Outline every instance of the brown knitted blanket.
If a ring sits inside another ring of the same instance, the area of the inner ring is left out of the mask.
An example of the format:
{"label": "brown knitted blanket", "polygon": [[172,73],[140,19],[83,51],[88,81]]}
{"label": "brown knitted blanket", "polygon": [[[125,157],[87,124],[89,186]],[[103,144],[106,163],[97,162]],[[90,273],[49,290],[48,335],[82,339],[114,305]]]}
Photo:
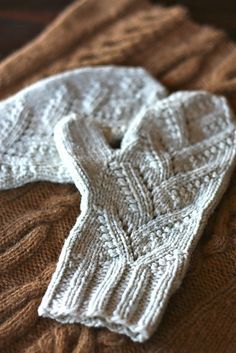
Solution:
{"label": "brown knitted blanket", "polygon": [[[51,320],[37,317],[37,308],[46,289],[64,241],[74,223],[79,210],[80,196],[73,185],[60,185],[47,182],[35,183],[0,193],[0,319],[0,351],[6,353],[11,352],[72,353],[120,353],[190,353],[232,353],[236,351],[236,313],[235,306],[236,284],[235,277],[236,261],[235,222],[236,206],[236,185],[233,177],[229,189],[215,212],[212,216],[191,261],[190,268],[180,288],[172,298],[162,321],[153,337],[143,344],[135,343],[128,338],[103,329],[90,328],[80,325],[63,325]],[[88,65],[111,64],[142,66],[148,70],[172,91],[180,89],[203,89],[226,95],[233,108],[236,109],[236,44],[232,43],[224,33],[207,26],[200,26],[190,20],[186,10],[180,7],[161,8],[143,0],[121,0],[112,3],[107,0],[78,0],[65,11],[35,40],[0,63],[0,97],[2,98],[39,79],[65,70]]]}

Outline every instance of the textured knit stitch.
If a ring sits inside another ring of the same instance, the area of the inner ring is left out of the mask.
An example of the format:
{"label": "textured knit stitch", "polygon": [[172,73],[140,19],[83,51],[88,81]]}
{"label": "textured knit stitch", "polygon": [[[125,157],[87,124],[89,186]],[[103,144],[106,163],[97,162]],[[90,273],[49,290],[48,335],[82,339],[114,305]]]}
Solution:
{"label": "textured knit stitch", "polygon": [[167,95],[164,87],[156,81],[141,68],[123,68],[109,66],[97,68],[86,68],[67,72],[37,83],[31,87],[21,91],[14,96],[0,103],[0,188],[5,189],[20,186],[28,182],[43,180],[58,182],[71,182],[71,178],[61,161],[55,147],[53,139],[53,132],[55,124],[64,116],[72,112],[85,116],[92,116],[101,121],[110,121],[110,127],[114,136],[118,139],[126,127],[127,120],[139,113],[158,99]]}
{"label": "textured knit stitch", "polygon": [[[73,13],[70,17],[70,24],[67,23],[67,12],[56,21],[49,31],[45,31],[44,35],[39,37],[28,46],[14,55],[11,59],[5,61],[4,67],[0,67],[0,97],[4,97],[9,90],[15,92],[27,84],[48,76],[63,71],[81,66],[108,64],[112,63],[117,64],[124,62],[124,58],[132,57],[135,52],[139,53],[145,49],[152,40],[155,32],[156,37],[167,33],[181,23],[186,15],[186,11],[182,8],[178,7],[174,7],[168,10],[162,7],[151,6],[146,0],[138,0],[134,6],[134,0],[123,0],[112,6],[112,11],[106,7],[107,0],[99,1],[99,7],[96,0],[89,0],[81,9],[79,1],[73,5],[74,9]],[[92,36],[86,34],[92,29],[87,27],[88,18],[84,23],[83,12],[92,13],[97,10],[96,21],[92,22],[89,15],[89,22],[91,21],[93,26]],[[69,27],[68,40],[65,45],[61,43],[61,31],[65,36],[65,28]],[[44,57],[43,63],[37,54],[32,61],[32,52],[36,53],[39,51]],[[102,19],[99,30],[96,31],[97,23]],[[74,36],[70,33],[76,34],[78,30],[78,23],[80,23],[80,32]],[[37,71],[38,67],[43,66],[38,75]],[[25,81],[25,72],[27,72],[27,83]],[[28,66],[29,59],[31,61],[30,70]],[[83,34],[84,25],[87,29]],[[50,60],[51,57],[55,57],[54,61]],[[106,17],[102,14],[106,11]],[[34,67],[35,72],[31,72]],[[43,53],[41,50],[43,46]],[[13,74],[14,78],[12,83]]]}
{"label": "textured knit stitch", "polygon": [[39,314],[67,323],[80,322],[89,326],[104,326],[116,332],[128,335],[135,341],[142,342],[150,337],[159,323],[170,296],[180,284],[187,267],[190,255],[209,216],[225,190],[231,173],[236,151],[236,132],[231,112],[224,98],[220,98],[204,92],[180,92],[160,101],[148,111],[132,120],[122,139],[120,147],[114,149],[105,138],[103,125],[90,119],[81,119],[74,116],[66,117],[55,126],[55,140],[60,154],[82,196],[81,205],[81,212],[63,248],[56,271],[39,308]]}
{"label": "textured knit stitch", "polygon": [[[1,241],[0,302],[1,319],[0,328],[0,351],[7,353],[151,353],[223,353],[236,353],[235,299],[236,291],[235,273],[236,253],[235,238],[236,220],[235,216],[236,204],[236,175],[234,174],[229,187],[222,200],[210,219],[198,245],[193,254],[189,269],[181,286],[171,298],[161,322],[153,336],[143,344],[135,343],[126,336],[114,333],[104,328],[96,329],[77,324],[61,324],[53,320],[38,317],[37,309],[55,266],[65,239],[76,220],[80,207],[80,195],[72,184],[65,185],[45,182],[32,183],[18,188],[0,192],[0,237]],[[108,38],[114,41],[109,47],[110,55],[109,64],[117,64],[118,59],[114,52],[121,50],[122,42],[118,32],[113,33],[112,29],[123,19],[123,28],[127,30],[126,45],[130,50],[123,51],[119,57],[119,64],[131,66],[142,65],[171,90],[190,89],[206,89],[226,95],[232,107],[236,107],[236,45],[221,31],[205,25],[200,25],[190,19],[186,10],[181,7],[161,8],[147,1],[126,2],[116,1],[110,8],[107,0],[89,0],[81,7],[81,1],[78,0],[67,9],[36,39],[0,63],[0,79],[3,83],[0,90],[0,97],[6,97],[29,84],[46,76],[80,66],[81,62],[73,53],[92,50],[94,54],[99,56],[98,64],[102,64],[104,58],[100,51],[109,49],[105,45]],[[144,23],[160,30],[144,38],[142,27]],[[136,16],[144,6],[148,16],[141,19]],[[131,48],[133,35],[137,36],[137,44]],[[133,32],[130,28],[131,16],[133,20]],[[168,25],[160,21],[164,18],[168,19]],[[98,24],[99,17],[103,20]],[[91,64],[87,58],[87,65]]]}

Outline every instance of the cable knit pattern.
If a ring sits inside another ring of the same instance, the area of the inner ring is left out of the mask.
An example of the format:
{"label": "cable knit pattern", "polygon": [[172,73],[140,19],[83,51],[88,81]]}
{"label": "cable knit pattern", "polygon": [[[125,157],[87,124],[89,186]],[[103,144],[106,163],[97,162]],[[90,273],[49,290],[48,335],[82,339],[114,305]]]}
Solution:
{"label": "cable knit pattern", "polygon": [[126,334],[136,341],[142,342],[150,337],[159,323],[170,296],[180,284],[187,267],[190,256],[211,212],[215,207],[225,189],[231,174],[236,151],[236,134],[231,112],[224,98],[215,96],[203,91],[197,92],[187,92],[181,91],[161,100],[144,113],[138,115],[131,122],[121,141],[113,140],[108,132],[109,126],[91,118],[83,119],[71,114],[58,123],[55,130],[55,141],[60,154],[82,196],[80,216],[65,243],[54,275],[39,308],[39,314],[67,323],[80,322],[89,326],[104,326],[113,331]]}
{"label": "cable knit pattern", "polygon": [[110,121],[112,132],[119,138],[124,131],[128,119],[141,111],[160,98],[166,96],[166,91],[163,86],[156,81],[144,70],[140,68],[130,68],[107,66],[107,67],[78,69],[43,80],[30,87],[23,90],[14,96],[0,103],[0,188],[4,189],[16,187],[32,181],[43,180],[58,182],[71,182],[71,178],[60,159],[53,140],[53,130],[56,123],[64,116],[72,112],[85,116],[92,116],[101,121]]}

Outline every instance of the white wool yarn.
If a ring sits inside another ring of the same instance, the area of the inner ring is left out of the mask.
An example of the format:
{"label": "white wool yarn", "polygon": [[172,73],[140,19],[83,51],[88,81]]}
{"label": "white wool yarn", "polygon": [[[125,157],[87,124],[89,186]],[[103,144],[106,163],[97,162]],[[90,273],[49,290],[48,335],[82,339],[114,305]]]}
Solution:
{"label": "white wool yarn", "polygon": [[0,102],[0,189],[5,189],[17,187],[29,182],[44,180],[62,183],[67,182],[72,182],[70,175],[60,159],[53,140],[53,133],[56,123],[66,115],[73,112],[84,117],[91,117],[110,125],[113,134],[117,139],[123,134],[130,119],[152,104],[167,95],[164,87],[141,68],[132,68],[108,66],[94,68],[88,67],[70,71],[42,80],[7,99]]}
{"label": "white wool yarn", "polygon": [[156,328],[163,314],[170,296],[180,284],[187,267],[191,254],[211,212],[215,207],[226,187],[234,164],[236,149],[236,136],[232,113],[229,108],[225,99],[201,91],[199,92],[178,92],[158,101],[142,114],[138,114],[130,123],[121,141],[114,146],[113,141],[107,135],[107,126],[92,118],[84,119],[72,114],[62,119],[57,125],[55,131],[55,140],[61,159],[82,195],[81,212],[63,247],[54,275],[39,308],[39,314],[66,323],[80,322],[89,326],[104,326],[113,331],[128,335],[134,341],[142,342],[150,337]]}

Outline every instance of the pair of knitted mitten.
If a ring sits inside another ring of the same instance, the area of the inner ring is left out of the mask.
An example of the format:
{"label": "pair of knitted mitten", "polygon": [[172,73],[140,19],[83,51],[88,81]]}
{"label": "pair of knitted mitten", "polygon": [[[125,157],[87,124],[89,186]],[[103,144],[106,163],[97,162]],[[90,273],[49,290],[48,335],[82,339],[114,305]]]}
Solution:
{"label": "pair of knitted mitten", "polygon": [[[235,154],[235,130],[231,112],[224,98],[218,97],[205,92],[178,92],[166,98],[166,89],[149,76],[142,68],[126,68],[109,66],[94,69],[88,68],[72,71],[43,80],[0,103],[1,166],[0,171],[0,186],[5,189],[18,186],[30,181],[43,180],[63,182],[74,182],[82,195],[81,212],[62,250],[57,268],[39,309],[40,314],[65,322],[80,322],[92,326],[105,326],[114,331],[127,334],[134,340],[142,342],[151,335],[160,320],[170,296],[179,284],[184,273],[191,253],[211,212],[225,188],[231,171]],[[54,126],[56,145],[53,139]]]}
{"label": "pair of knitted mitten", "polygon": [[65,323],[81,322],[89,326],[104,326],[114,331],[128,335],[135,341],[141,342],[149,338],[156,328],[163,314],[169,298],[180,284],[187,267],[191,254],[211,212],[215,207],[226,187],[233,167],[236,150],[236,137],[232,114],[224,98],[200,91],[198,92],[179,92],[157,102],[143,112],[134,117],[127,126],[127,130],[119,140],[113,134],[108,124],[94,119],[92,115],[86,119],[75,114],[71,114],[61,120],[55,127],[55,142],[61,158],[82,196],[81,212],[63,247],[54,275],[39,308],[39,315],[54,318]]}
{"label": "pair of knitted mitten", "polygon": [[46,180],[56,182],[73,182],[70,175],[60,159],[53,140],[53,133],[55,124],[66,115],[72,112],[85,116],[92,116],[100,121],[106,121],[111,127],[112,132],[118,140],[123,133],[130,118],[166,95],[166,89],[141,68],[131,68],[108,66],[95,68],[87,68],[69,71],[38,82],[0,103],[0,188],[5,189],[17,187],[31,181]]}

